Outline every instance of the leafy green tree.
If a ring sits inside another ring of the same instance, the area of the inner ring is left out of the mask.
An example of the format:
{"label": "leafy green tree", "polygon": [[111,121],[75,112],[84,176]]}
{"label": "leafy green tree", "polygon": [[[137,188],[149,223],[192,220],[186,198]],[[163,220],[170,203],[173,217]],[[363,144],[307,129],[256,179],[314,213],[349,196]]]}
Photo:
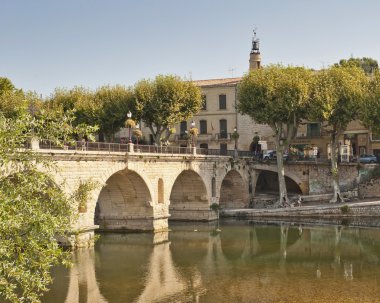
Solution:
{"label": "leafy green tree", "polygon": [[340,191],[339,184],[339,174],[337,162],[338,152],[338,140],[347,127],[348,123],[358,118],[362,103],[367,97],[369,79],[361,68],[350,65],[351,66],[334,66],[324,70],[319,71],[315,76],[316,78],[312,90],[312,101],[308,110],[308,116],[310,120],[320,121],[327,125],[327,131],[330,135],[331,159],[331,169],[334,194],[331,202],[343,201]]}
{"label": "leafy green tree", "polygon": [[133,94],[132,90],[123,86],[118,85],[114,86],[105,86],[98,88],[95,92],[82,87],[76,87],[72,89],[56,89],[53,95],[46,104],[45,109],[55,112],[60,111],[64,113],[73,110],[76,118],[74,122],[77,125],[84,124],[93,126],[98,125],[101,138],[104,134],[109,141],[114,141],[114,135],[123,125],[128,111],[133,109]]}
{"label": "leafy green tree", "polygon": [[16,88],[13,84],[8,78],[0,77],[0,112],[6,117],[13,117],[17,116],[21,112],[27,110],[28,102],[26,97],[22,90]]}
{"label": "leafy green tree", "polygon": [[68,255],[58,245],[55,235],[64,235],[71,230],[71,221],[73,213],[72,198],[66,196],[59,188],[59,184],[54,184],[50,175],[41,171],[41,167],[51,171],[55,168],[45,157],[41,157],[32,151],[24,148],[25,144],[31,136],[53,139],[59,142],[59,138],[69,137],[73,134],[85,135],[89,131],[94,131],[84,126],[80,128],[72,126],[73,116],[62,115],[50,116],[43,111],[34,116],[25,111],[16,117],[7,118],[0,113],[0,253],[0,301],[15,302],[39,302],[40,297],[47,289],[48,285],[51,281],[50,268],[55,264],[68,262]]}
{"label": "leafy green tree", "polygon": [[310,84],[312,80],[312,72],[302,67],[285,67],[278,65],[274,65],[252,71],[249,75],[244,76],[238,90],[238,100],[237,108],[240,113],[250,116],[255,122],[268,125],[273,129],[277,155],[277,162],[280,197],[280,203],[282,206],[289,205],[285,181],[283,159],[282,155],[296,135],[297,129],[300,122],[306,115],[306,107],[310,98]]}
{"label": "leafy green tree", "polygon": [[380,72],[376,71],[370,81],[368,98],[362,104],[360,112],[360,119],[367,128],[371,129],[373,134],[380,134]]}
{"label": "leafy green tree", "polygon": [[179,77],[171,75],[159,75],[153,80],[143,80],[138,82],[134,87],[136,112],[137,119],[141,119],[149,128],[154,137],[155,143],[160,145],[162,135],[166,134],[162,141],[166,141],[170,135],[170,128],[174,125],[189,119],[200,110],[202,103],[201,93],[199,88],[194,85],[191,81],[182,81]]}
{"label": "leafy green tree", "polygon": [[97,124],[98,120],[101,110],[101,104],[97,103],[93,92],[83,87],[75,87],[72,89],[57,88],[49,99],[45,105],[45,109],[54,112],[60,111],[63,113],[74,111],[76,119],[75,118],[75,123],[80,124],[82,123],[93,126]]}
{"label": "leafy green tree", "polygon": [[340,66],[344,67],[355,66],[363,69],[366,74],[368,75],[373,74],[376,70],[377,72],[379,68],[377,60],[376,60],[372,58],[365,57],[361,58],[355,58],[343,59],[338,62],[340,63],[335,64],[336,67]]}
{"label": "leafy green tree", "polygon": [[100,110],[97,117],[97,123],[99,126],[101,133],[105,134],[109,141],[113,142],[115,133],[119,131],[122,126],[123,128],[127,115],[128,111],[134,112],[134,99],[133,94],[133,90],[120,85],[115,86],[104,86],[98,89],[95,93],[95,99],[97,104],[100,104]]}

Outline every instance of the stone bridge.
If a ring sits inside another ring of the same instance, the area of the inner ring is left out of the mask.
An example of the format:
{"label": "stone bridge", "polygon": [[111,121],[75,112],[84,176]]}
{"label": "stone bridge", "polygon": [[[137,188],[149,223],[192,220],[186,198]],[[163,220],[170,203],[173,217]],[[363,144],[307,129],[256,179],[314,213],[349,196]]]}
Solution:
{"label": "stone bridge", "polygon": [[[54,150],[40,150],[40,152],[54,161],[56,170],[51,174],[54,181],[68,195],[73,194],[81,183],[91,181],[96,182],[96,188],[92,190],[85,205],[78,206],[78,215],[74,228],[79,232],[75,239],[77,245],[92,238],[94,229],[99,228],[103,230],[160,230],[168,228],[168,220],[191,220],[208,221],[216,219],[217,214],[209,208],[214,202],[225,209],[249,208],[258,186],[270,186],[276,182],[277,169],[275,163],[257,163],[248,158],[236,158],[224,156],[187,155],[88,151]],[[286,180],[290,190],[306,195],[310,193],[321,193],[329,190],[328,164],[306,163],[293,163],[285,165]],[[355,165],[342,166],[343,186],[353,186],[357,174]]]}

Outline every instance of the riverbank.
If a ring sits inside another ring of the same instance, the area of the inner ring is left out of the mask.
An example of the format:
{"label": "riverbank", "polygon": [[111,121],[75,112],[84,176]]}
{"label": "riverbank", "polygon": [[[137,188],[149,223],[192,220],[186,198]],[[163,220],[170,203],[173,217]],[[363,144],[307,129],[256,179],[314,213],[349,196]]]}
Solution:
{"label": "riverbank", "polygon": [[249,219],[262,218],[290,219],[313,218],[333,219],[354,218],[380,218],[380,199],[370,201],[362,202],[341,203],[314,205],[297,207],[281,208],[250,209],[225,209],[220,212],[221,217],[232,218],[245,218]]}

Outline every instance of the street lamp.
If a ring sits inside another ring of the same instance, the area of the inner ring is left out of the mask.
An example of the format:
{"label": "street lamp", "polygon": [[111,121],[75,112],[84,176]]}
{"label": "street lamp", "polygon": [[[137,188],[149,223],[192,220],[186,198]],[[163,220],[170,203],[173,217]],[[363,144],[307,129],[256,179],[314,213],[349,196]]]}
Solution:
{"label": "street lamp", "polygon": [[[191,146],[194,147],[194,134],[195,133],[191,132]],[[191,128],[189,129],[193,129],[195,126],[195,122],[194,119],[191,123]]]}
{"label": "street lamp", "polygon": [[233,130],[232,137],[233,138],[235,142],[234,153],[234,157],[238,157],[238,148],[237,143],[239,136],[238,132],[237,131],[237,127],[235,126]]}
{"label": "street lamp", "polygon": [[[139,123],[137,123],[135,128],[136,128],[137,131],[139,131],[139,126],[140,128]],[[138,144],[139,136],[136,136],[136,141],[137,147],[138,149]]]}
{"label": "street lamp", "polygon": [[233,130],[234,130],[234,136],[235,138],[234,142],[235,140],[235,145],[234,149],[237,150],[237,140],[236,136],[237,132],[237,128],[235,126]]}
{"label": "street lamp", "polygon": [[[129,128],[129,143],[132,143],[131,138],[131,126],[129,126],[128,130]],[[132,117],[132,113],[129,111],[127,114],[128,119],[130,119]]]}

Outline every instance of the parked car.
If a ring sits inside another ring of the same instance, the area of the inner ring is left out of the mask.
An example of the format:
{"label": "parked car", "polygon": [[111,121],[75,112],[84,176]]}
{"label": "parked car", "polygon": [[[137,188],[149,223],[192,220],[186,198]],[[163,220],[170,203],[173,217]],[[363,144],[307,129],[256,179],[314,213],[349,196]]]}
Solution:
{"label": "parked car", "polygon": [[359,160],[360,163],[377,163],[377,157],[373,155],[368,155],[362,154],[364,155],[360,155]]}
{"label": "parked car", "polygon": [[264,152],[263,155],[263,160],[272,160],[276,158],[276,151],[272,150],[268,150]]}
{"label": "parked car", "polygon": [[[264,152],[263,157],[264,160],[276,160],[277,158],[277,156],[276,151],[272,150],[266,150],[268,151]],[[288,154],[284,152],[283,157],[284,160],[287,160],[288,156]]]}

